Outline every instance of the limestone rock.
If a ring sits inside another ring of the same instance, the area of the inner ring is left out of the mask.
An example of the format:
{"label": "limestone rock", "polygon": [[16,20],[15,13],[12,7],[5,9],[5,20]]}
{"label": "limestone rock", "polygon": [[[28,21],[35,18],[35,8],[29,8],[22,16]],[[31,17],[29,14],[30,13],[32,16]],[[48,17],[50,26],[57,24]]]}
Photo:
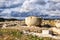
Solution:
{"label": "limestone rock", "polygon": [[49,22],[52,27],[53,27],[57,26],[55,25],[55,21],[53,20]]}
{"label": "limestone rock", "polygon": [[59,21],[55,23],[56,27],[59,28],[60,28],[60,22]]}
{"label": "limestone rock", "polygon": [[31,17],[26,17],[25,20],[25,24],[29,26],[32,26],[41,25],[42,19],[34,16],[29,16]]}
{"label": "limestone rock", "polygon": [[55,34],[60,34],[60,29],[59,28],[55,28],[55,27],[51,29]]}

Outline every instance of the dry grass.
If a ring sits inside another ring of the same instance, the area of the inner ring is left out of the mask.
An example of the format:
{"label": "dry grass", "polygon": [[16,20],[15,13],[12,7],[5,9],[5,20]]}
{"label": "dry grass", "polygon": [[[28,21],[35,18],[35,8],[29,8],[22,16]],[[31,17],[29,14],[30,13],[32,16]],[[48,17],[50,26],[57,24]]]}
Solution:
{"label": "dry grass", "polygon": [[0,40],[56,40],[54,39],[46,37],[48,38],[45,38],[40,37],[29,35],[24,34],[20,31],[15,29],[0,29]]}

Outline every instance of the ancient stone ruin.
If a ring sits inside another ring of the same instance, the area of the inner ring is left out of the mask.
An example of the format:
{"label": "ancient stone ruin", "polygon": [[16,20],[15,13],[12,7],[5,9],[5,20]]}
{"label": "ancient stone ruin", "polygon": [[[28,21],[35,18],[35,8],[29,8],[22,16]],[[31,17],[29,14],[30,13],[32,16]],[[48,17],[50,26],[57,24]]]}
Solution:
{"label": "ancient stone ruin", "polygon": [[28,26],[38,26],[39,25],[40,27],[42,20],[43,19],[33,16],[29,16],[31,17],[26,17],[25,20],[25,24]]}

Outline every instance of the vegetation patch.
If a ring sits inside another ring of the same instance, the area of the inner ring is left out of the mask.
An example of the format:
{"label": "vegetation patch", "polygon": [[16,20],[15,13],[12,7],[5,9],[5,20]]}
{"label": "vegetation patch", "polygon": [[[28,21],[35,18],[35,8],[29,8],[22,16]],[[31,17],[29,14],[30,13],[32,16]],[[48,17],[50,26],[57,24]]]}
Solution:
{"label": "vegetation patch", "polygon": [[44,38],[35,36],[23,34],[24,33],[16,29],[0,29],[0,40],[56,40],[51,38],[46,37]]}

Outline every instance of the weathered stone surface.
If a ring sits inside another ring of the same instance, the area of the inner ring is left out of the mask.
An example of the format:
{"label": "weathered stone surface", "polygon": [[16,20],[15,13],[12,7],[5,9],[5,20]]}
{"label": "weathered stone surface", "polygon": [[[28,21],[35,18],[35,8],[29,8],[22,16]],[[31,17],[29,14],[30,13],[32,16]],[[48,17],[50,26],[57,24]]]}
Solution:
{"label": "weathered stone surface", "polygon": [[26,18],[25,19],[25,24],[29,26],[32,26],[41,25],[41,21],[42,22],[41,18],[35,17],[36,16],[31,16]]}
{"label": "weathered stone surface", "polygon": [[55,28],[55,27],[51,29],[55,34],[59,34],[60,36],[60,29],[59,28]]}
{"label": "weathered stone surface", "polygon": [[50,23],[50,26],[55,27],[56,25],[55,26],[55,22],[56,21],[52,20],[48,23]]}
{"label": "weathered stone surface", "polygon": [[60,28],[60,22],[56,22],[55,24],[57,28]]}
{"label": "weathered stone surface", "polygon": [[49,34],[50,31],[48,30],[42,30],[42,34]]}

